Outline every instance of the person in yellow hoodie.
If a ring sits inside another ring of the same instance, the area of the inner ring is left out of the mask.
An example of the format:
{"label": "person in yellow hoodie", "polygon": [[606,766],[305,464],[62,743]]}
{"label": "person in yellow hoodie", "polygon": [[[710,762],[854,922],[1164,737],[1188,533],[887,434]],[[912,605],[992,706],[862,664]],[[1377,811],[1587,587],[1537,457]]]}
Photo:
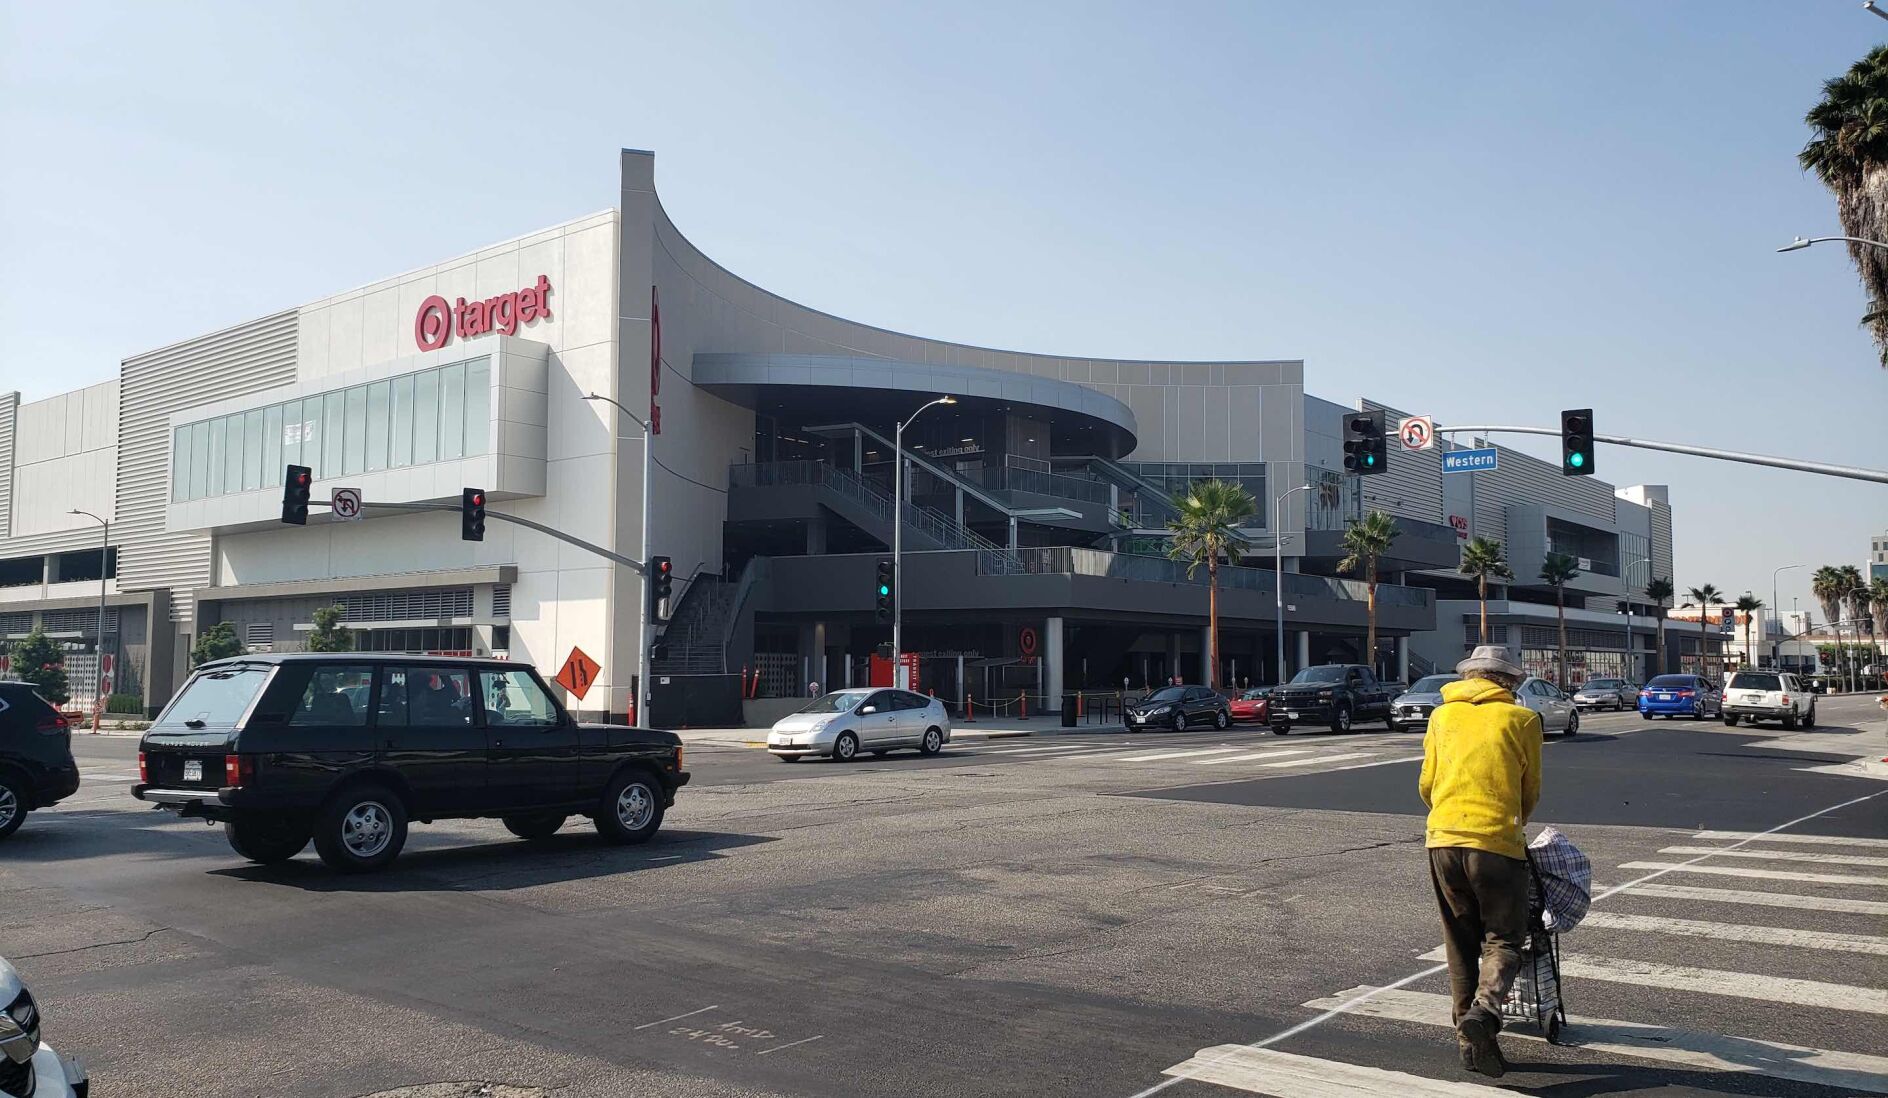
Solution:
{"label": "person in yellow hoodie", "polygon": [[1466,1069],[1498,1078],[1507,1067],[1496,1040],[1501,1025],[1501,1008],[1516,975],[1527,930],[1529,880],[1523,829],[1539,798],[1543,730],[1539,714],[1516,703],[1514,692],[1526,676],[1501,645],[1482,645],[1455,668],[1465,679],[1443,686],[1442,701],[1429,722],[1418,789],[1428,812],[1426,839],[1433,886],[1441,914],[1461,1062]]}

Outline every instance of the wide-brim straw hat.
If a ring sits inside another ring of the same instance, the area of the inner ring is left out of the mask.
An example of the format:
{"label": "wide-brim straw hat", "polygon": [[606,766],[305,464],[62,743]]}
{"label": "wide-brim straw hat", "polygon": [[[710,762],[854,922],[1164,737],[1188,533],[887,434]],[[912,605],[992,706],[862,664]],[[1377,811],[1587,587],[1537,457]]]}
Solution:
{"label": "wide-brim straw hat", "polygon": [[1507,647],[1498,645],[1482,645],[1476,647],[1469,656],[1458,664],[1455,669],[1458,674],[1466,674],[1472,671],[1497,672],[1519,679],[1527,677],[1525,671],[1511,659]]}

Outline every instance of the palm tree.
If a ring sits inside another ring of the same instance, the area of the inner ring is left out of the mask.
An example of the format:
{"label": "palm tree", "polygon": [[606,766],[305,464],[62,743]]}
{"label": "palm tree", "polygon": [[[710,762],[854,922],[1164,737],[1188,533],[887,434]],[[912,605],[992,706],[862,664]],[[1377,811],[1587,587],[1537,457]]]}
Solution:
{"label": "palm tree", "polygon": [[1367,663],[1374,669],[1378,667],[1376,643],[1378,560],[1390,550],[1400,532],[1391,516],[1382,510],[1372,510],[1361,519],[1349,523],[1341,540],[1347,554],[1337,565],[1338,573],[1349,574],[1362,570],[1367,587]]}
{"label": "palm tree", "polygon": [[[1868,586],[1855,565],[1841,565],[1837,570],[1848,611],[1845,617],[1854,623],[1857,643],[1861,642],[1862,624],[1861,620],[1868,612]],[[1851,688],[1854,688],[1853,674],[1854,656],[1847,661],[1851,669]]]}
{"label": "palm tree", "polygon": [[[1836,636],[1837,653],[1842,651],[1842,634],[1840,623],[1846,581],[1839,566],[1821,566],[1811,576],[1811,590]],[[1842,661],[1838,655],[1837,664],[1839,674]]]}
{"label": "palm tree", "polygon": [[1581,573],[1577,558],[1567,554],[1550,552],[1545,556],[1539,575],[1540,580],[1555,589],[1557,600],[1558,634],[1558,684],[1565,690],[1568,683],[1567,660],[1567,637],[1564,613],[1565,607],[1565,585]]}
{"label": "palm tree", "polygon": [[1487,599],[1488,579],[1492,578],[1512,580],[1515,574],[1504,558],[1502,542],[1477,536],[1462,548],[1460,572],[1476,580],[1480,605],[1480,644],[1488,644]]}
{"label": "palm tree", "polygon": [[[1822,98],[1804,117],[1813,135],[1798,157],[1804,170],[1813,170],[1836,199],[1838,218],[1847,236],[1882,241],[1888,215],[1888,44],[1874,48],[1840,77],[1825,81]],[[1888,366],[1888,251],[1850,242],[1849,251],[1871,305],[1862,320],[1874,336],[1884,366]]]}
{"label": "palm tree", "polygon": [[1888,638],[1888,577],[1876,576],[1867,589],[1867,596],[1877,638]]}
{"label": "palm tree", "polygon": [[1665,656],[1664,637],[1666,603],[1672,600],[1675,590],[1670,577],[1655,577],[1647,582],[1644,589],[1646,597],[1654,602],[1657,609],[1656,673],[1663,673],[1663,665]]}
{"label": "palm tree", "polygon": [[1712,605],[1721,602],[1723,595],[1714,585],[1708,583],[1688,589],[1686,597],[1698,605],[1700,613],[1700,656],[1699,673],[1706,676],[1709,672],[1708,649],[1709,622],[1709,612]]}
{"label": "palm tree", "polygon": [[1737,611],[1745,616],[1745,627],[1744,666],[1756,667],[1752,636],[1756,611],[1764,607],[1764,602],[1747,592],[1738,598],[1734,604]]}
{"label": "palm tree", "polygon": [[1194,483],[1183,498],[1177,500],[1178,514],[1168,523],[1172,536],[1168,556],[1188,561],[1188,576],[1192,576],[1202,563],[1207,567],[1209,582],[1209,642],[1204,661],[1204,685],[1213,686],[1217,678],[1218,631],[1217,601],[1218,571],[1222,557],[1236,565],[1249,543],[1238,531],[1243,521],[1257,514],[1257,502],[1250,492],[1238,483],[1207,478]]}

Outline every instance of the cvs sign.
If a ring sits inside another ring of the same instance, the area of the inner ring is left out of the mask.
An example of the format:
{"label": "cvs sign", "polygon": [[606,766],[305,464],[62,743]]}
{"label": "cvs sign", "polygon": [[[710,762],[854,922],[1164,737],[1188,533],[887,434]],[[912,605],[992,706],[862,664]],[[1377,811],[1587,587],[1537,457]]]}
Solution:
{"label": "cvs sign", "polygon": [[496,331],[508,335],[515,334],[522,325],[553,317],[549,299],[553,289],[546,275],[539,274],[534,285],[486,299],[468,301],[462,296],[450,305],[443,296],[431,295],[420,306],[414,322],[414,338],[420,350],[436,350],[446,346],[454,335],[466,339]]}

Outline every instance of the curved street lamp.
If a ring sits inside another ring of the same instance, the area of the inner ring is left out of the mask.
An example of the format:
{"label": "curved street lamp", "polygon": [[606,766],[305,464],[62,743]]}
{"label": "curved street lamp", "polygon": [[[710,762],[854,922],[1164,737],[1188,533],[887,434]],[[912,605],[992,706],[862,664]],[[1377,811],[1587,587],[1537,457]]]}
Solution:
{"label": "curved street lamp", "polygon": [[[1275,644],[1278,684],[1283,685],[1287,680],[1285,659],[1282,545],[1286,535],[1274,533],[1275,567]],[[1282,520],[1284,504],[1287,499],[1298,492],[1311,490],[1315,485],[1307,484],[1289,489],[1275,497],[1273,510],[1268,519],[1268,525],[1276,525]]]}
{"label": "curved street lamp", "polygon": [[1805,249],[1816,243],[1839,241],[1888,249],[1888,243],[1857,237],[1836,235],[1811,238],[1796,237],[1792,242],[1776,249],[1779,253]]}
{"label": "curved street lamp", "polygon": [[896,423],[894,435],[894,454],[893,578],[892,669],[894,687],[909,689],[909,680],[902,665],[902,537],[903,519],[902,512],[905,475],[905,457],[902,445],[902,432],[924,412],[933,406],[957,404],[956,397],[944,395],[921,406],[903,421]]}
{"label": "curved street lamp", "polygon": [[653,695],[650,685],[651,653],[654,637],[654,608],[650,597],[652,578],[648,571],[651,509],[652,424],[612,397],[591,392],[582,397],[587,401],[600,401],[612,405],[641,428],[643,448],[641,478],[640,548],[639,557],[643,564],[642,582],[643,592],[642,602],[637,685],[633,697],[636,708],[634,722],[647,727],[650,720],[648,701]]}
{"label": "curved street lamp", "polygon": [[66,513],[88,518],[101,525],[101,569],[96,642],[97,666],[93,684],[92,696],[93,700],[92,733],[100,732],[104,690],[105,632],[104,626],[107,592],[107,575],[109,571],[109,520],[82,509],[71,509]]}

